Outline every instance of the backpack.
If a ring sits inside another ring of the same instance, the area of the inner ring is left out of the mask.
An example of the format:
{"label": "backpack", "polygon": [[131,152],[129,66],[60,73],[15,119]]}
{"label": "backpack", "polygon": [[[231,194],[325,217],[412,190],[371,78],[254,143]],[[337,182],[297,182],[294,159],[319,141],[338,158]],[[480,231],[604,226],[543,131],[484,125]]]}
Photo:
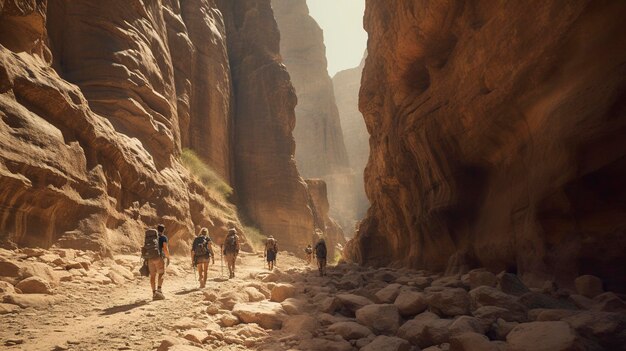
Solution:
{"label": "backpack", "polygon": [[207,247],[208,245],[208,238],[205,236],[199,236],[194,239],[194,240],[192,245],[195,257],[199,257],[211,255]]}
{"label": "backpack", "polygon": [[226,238],[225,246],[224,250],[226,253],[237,252],[237,236],[235,235],[231,235]]}
{"label": "backpack", "polygon": [[277,244],[275,239],[271,238],[269,238],[266,245],[267,249],[272,251],[276,253],[277,251]]}
{"label": "backpack", "polygon": [[316,256],[316,257],[321,258],[326,258],[327,254],[327,250],[325,242],[321,241],[317,243],[315,248]]}
{"label": "backpack", "polygon": [[161,257],[161,251],[159,247],[159,237],[157,231],[154,229],[148,229],[145,233],[144,247],[143,245],[142,249],[142,258],[149,259]]}

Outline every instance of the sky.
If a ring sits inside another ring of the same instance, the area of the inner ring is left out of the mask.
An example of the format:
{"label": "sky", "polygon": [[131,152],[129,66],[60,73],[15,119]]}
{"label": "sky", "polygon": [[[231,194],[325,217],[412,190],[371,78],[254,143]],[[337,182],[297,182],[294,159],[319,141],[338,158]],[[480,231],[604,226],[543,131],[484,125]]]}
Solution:
{"label": "sky", "polygon": [[357,67],[360,63],[366,47],[367,37],[367,33],[363,30],[363,26],[362,22],[365,5],[365,0],[307,0],[307,4],[309,8],[310,14],[318,23],[324,32],[324,38],[328,63],[328,72],[331,77],[339,71],[350,68]]}

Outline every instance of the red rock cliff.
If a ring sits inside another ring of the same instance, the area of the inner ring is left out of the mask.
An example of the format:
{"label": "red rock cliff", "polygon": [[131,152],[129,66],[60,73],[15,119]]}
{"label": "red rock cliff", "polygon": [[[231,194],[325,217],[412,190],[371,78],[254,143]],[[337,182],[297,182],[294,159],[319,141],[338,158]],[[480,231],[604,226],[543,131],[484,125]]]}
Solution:
{"label": "red rock cliff", "polygon": [[626,3],[619,1],[530,1],[526,2],[384,1],[369,0],[364,23],[369,36],[368,51],[360,95],[360,107],[371,135],[371,154],[366,171],[367,193],[372,205],[356,239],[351,245],[351,256],[362,263],[394,264],[443,270],[450,260],[450,271],[481,265],[496,271],[503,270],[517,271],[534,284],[553,277],[568,282],[578,274],[592,273],[603,277],[611,289],[626,290],[626,238],[626,186],[626,50],[625,31]]}
{"label": "red rock cliff", "polygon": [[203,1],[199,0],[127,1],[9,1],[0,1],[0,195],[0,241],[37,246],[57,245],[106,251],[132,249],[138,246],[145,227],[164,221],[174,246],[184,250],[186,240],[202,226],[209,226],[213,234],[221,235],[225,221],[238,221],[235,207],[195,180],[180,161],[181,148],[190,148],[234,186],[236,199],[251,221],[266,232],[284,239],[281,246],[288,248],[304,245],[313,229],[313,204],[292,158],[295,95],[285,69],[278,59],[278,33],[269,1]]}
{"label": "red rock cliff", "polygon": [[296,143],[296,161],[299,170],[304,177],[321,178],[327,183],[330,214],[345,226],[347,230],[352,230],[357,216],[355,210],[357,206],[352,186],[356,176],[349,166],[348,158],[343,138],[342,128],[334,95],[332,82],[327,71],[326,50],[324,44],[324,32],[309,14],[306,0],[272,0],[272,5],[280,32],[280,52],[289,73],[297,94],[296,117],[296,125],[293,133]]}

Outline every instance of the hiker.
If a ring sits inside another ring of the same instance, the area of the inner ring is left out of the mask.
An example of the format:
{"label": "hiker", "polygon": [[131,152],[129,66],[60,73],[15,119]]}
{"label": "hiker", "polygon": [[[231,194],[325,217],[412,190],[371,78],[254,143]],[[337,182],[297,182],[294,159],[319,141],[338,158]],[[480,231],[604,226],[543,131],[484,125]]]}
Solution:
{"label": "hiker", "polygon": [[161,300],[165,298],[162,292],[162,287],[164,279],[166,264],[169,265],[170,255],[168,245],[168,239],[164,232],[166,227],[162,224],[158,224],[157,230],[149,229],[145,232],[145,237],[144,246],[142,249],[142,256],[148,263],[150,282],[153,293],[153,300]]}
{"label": "hiker", "polygon": [[327,249],[326,244],[324,238],[320,238],[316,244],[315,247],[315,255],[317,259],[318,269],[321,277],[322,276],[326,275],[327,252]]}
{"label": "hiker", "polygon": [[264,256],[267,260],[268,268],[271,271],[274,267],[276,262],[276,258],[278,250],[278,246],[277,242],[272,235],[269,235],[268,239],[266,241],[265,247]]}
{"label": "hiker", "polygon": [[306,248],[304,250],[306,256],[307,262],[307,264],[311,265],[313,254],[313,250],[311,244],[308,244]]}
{"label": "hiker", "polygon": [[229,229],[228,234],[225,240],[223,248],[223,253],[226,259],[229,272],[229,278],[235,278],[235,267],[236,259],[240,249],[239,240],[236,229],[233,227]]}
{"label": "hiker", "polygon": [[215,260],[212,245],[212,241],[209,235],[207,228],[202,228],[197,236],[193,241],[191,253],[192,263],[193,268],[198,270],[198,279],[200,283],[200,288],[204,288],[206,286],[208,267],[210,261],[215,265]]}

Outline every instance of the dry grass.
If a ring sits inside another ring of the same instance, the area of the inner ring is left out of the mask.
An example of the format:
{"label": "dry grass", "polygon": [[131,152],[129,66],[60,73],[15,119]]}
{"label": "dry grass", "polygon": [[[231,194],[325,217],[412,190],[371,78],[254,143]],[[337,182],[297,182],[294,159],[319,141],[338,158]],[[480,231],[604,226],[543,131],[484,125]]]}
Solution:
{"label": "dry grass", "polygon": [[246,238],[248,242],[253,248],[256,252],[263,252],[264,248],[265,241],[267,237],[263,234],[257,228],[249,226],[245,226],[243,229]]}
{"label": "dry grass", "polygon": [[195,152],[189,149],[183,149],[181,157],[182,163],[188,170],[195,177],[203,184],[210,189],[214,189],[223,195],[227,197],[232,194],[233,190],[213,169],[197,156]]}

